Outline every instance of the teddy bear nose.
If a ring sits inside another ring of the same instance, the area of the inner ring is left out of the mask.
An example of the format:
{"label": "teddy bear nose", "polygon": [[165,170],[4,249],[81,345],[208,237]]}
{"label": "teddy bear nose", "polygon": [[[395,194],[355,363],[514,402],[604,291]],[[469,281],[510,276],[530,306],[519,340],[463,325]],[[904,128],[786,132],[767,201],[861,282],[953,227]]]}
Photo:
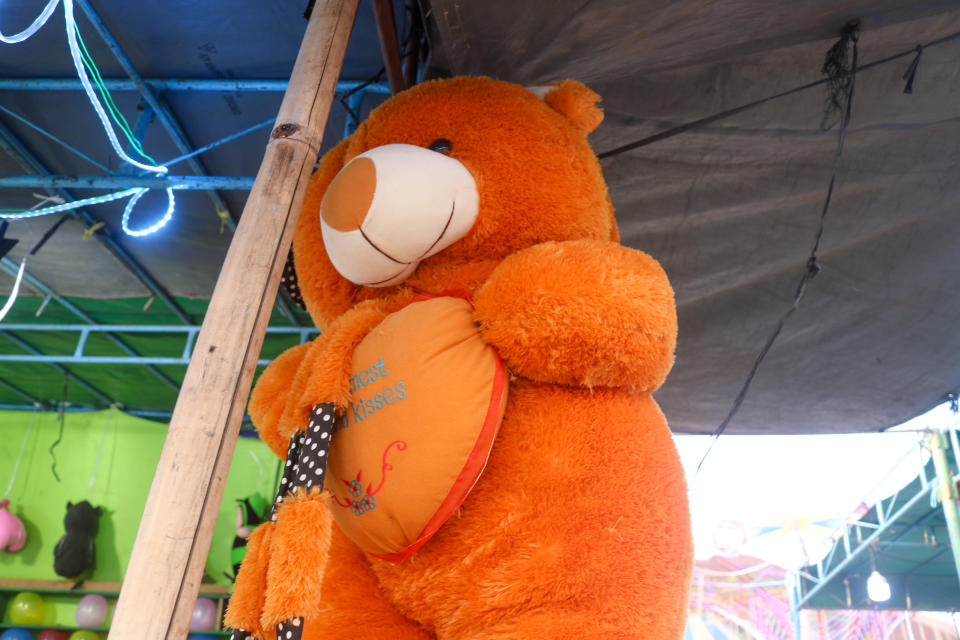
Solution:
{"label": "teddy bear nose", "polygon": [[361,226],[370,210],[376,188],[376,169],[373,160],[367,157],[357,157],[339,172],[327,189],[321,203],[320,214],[323,220],[334,229],[345,232],[356,230]]}

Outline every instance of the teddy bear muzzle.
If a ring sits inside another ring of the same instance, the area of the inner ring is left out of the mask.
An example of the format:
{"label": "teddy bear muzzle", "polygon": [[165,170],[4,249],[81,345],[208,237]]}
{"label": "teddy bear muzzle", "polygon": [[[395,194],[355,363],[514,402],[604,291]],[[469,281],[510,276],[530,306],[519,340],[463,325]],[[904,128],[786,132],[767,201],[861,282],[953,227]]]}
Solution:
{"label": "teddy bear muzzle", "polygon": [[476,181],[464,165],[454,158],[425,148],[406,144],[390,144],[374,148],[353,158],[337,175],[326,190],[320,208],[321,229],[325,247],[332,264],[343,277],[357,285],[383,287],[399,284],[414,272],[421,261],[445,249],[468,233],[478,216],[478,195]]}

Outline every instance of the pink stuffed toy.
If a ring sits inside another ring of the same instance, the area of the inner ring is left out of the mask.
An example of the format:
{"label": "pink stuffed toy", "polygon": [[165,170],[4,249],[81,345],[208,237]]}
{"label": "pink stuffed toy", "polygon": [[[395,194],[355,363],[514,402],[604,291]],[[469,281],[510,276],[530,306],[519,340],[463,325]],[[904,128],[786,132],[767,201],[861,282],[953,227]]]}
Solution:
{"label": "pink stuffed toy", "polygon": [[2,500],[0,503],[0,550],[4,550],[14,552],[21,550],[24,546],[26,541],[26,533],[25,528],[21,520],[15,515],[8,510],[9,500]]}

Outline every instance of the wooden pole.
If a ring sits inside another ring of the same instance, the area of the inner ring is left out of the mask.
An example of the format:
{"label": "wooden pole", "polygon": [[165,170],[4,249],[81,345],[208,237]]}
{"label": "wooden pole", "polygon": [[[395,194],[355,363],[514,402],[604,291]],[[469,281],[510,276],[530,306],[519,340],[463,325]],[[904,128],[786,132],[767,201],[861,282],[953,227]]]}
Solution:
{"label": "wooden pole", "polygon": [[395,24],[393,5],[392,0],[373,0],[373,6],[380,45],[391,91],[393,95],[407,88],[401,66],[400,53]]}
{"label": "wooden pole", "polygon": [[359,0],[318,0],[313,10],[265,155],[224,263],[185,376],[153,480],[109,634],[109,640],[181,640],[186,637],[228,471],[245,408],[254,371],[307,183],[316,159]]}

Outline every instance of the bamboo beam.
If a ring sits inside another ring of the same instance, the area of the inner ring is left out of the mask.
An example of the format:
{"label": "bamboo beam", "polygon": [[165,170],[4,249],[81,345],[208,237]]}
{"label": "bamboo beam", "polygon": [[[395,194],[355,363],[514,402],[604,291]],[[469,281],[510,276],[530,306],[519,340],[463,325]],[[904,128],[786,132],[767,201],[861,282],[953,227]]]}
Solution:
{"label": "bamboo beam", "polygon": [[296,219],[318,151],[359,0],[319,0],[315,6],[263,160],[223,266],[179,395],[144,511],[110,631],[109,640],[181,640],[186,637],[230,463],[247,400],[252,377],[291,240]]}
{"label": "bamboo beam", "polygon": [[407,88],[401,66],[400,53],[395,24],[393,5],[391,0],[373,0],[373,6],[378,35],[391,92],[395,94]]}

